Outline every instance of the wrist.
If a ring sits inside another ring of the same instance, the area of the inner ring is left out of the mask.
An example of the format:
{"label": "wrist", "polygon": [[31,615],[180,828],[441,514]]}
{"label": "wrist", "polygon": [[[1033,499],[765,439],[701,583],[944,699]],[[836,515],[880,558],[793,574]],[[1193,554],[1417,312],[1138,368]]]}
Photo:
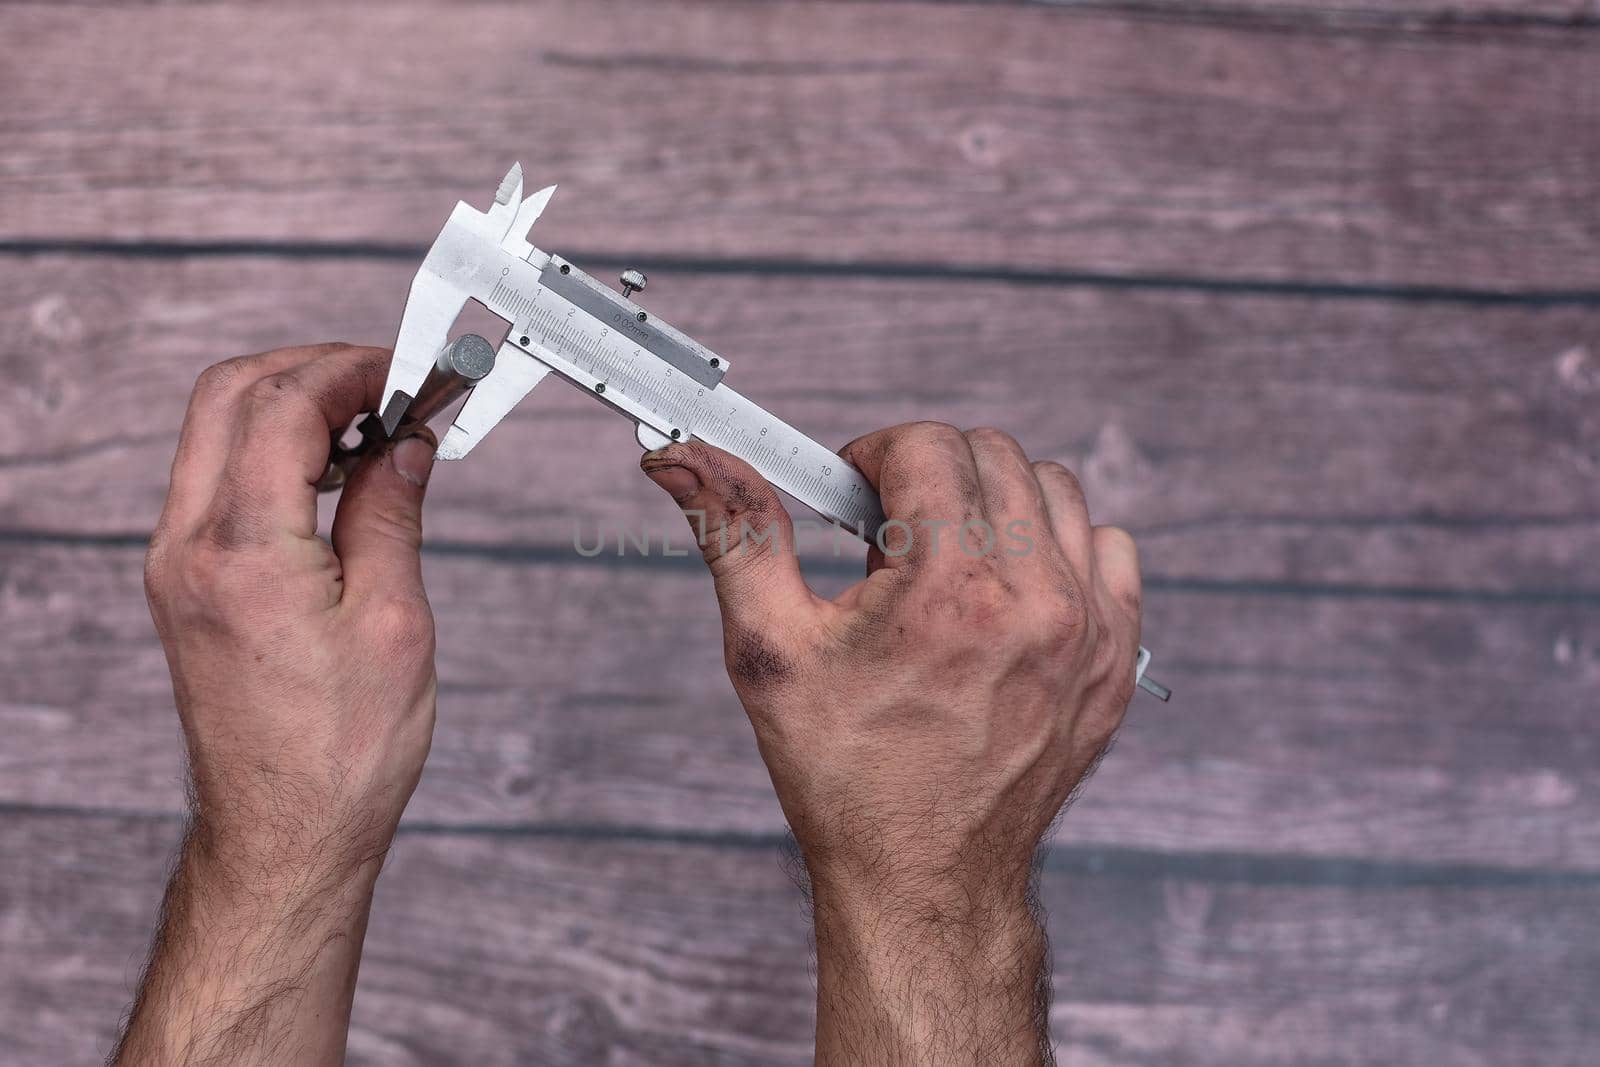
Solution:
{"label": "wrist", "polygon": [[961,961],[963,968],[990,965],[990,970],[1009,970],[1025,956],[1030,964],[1042,963],[1044,932],[1026,884],[1013,891],[965,892],[962,887],[942,886],[934,893],[881,887],[874,891],[841,891],[833,885],[813,885],[813,910],[818,955],[832,955],[880,970],[893,966],[912,968]]}
{"label": "wrist", "polygon": [[869,858],[853,858],[836,849],[806,854],[818,926],[838,923],[843,930],[865,926],[876,936],[927,935],[939,940],[958,939],[967,931],[974,934],[1037,927],[1032,907],[1034,870],[1031,852],[1013,859],[1007,854],[989,854],[981,862],[942,853],[922,856],[891,845]]}
{"label": "wrist", "polygon": [[167,893],[155,949],[117,1060],[119,1064],[183,1062],[210,1049],[219,1061],[248,1065],[281,1062],[332,1063],[340,1061],[356,972],[378,864],[267,868],[260,852],[233,850],[218,853],[197,824],[187,838]]}
{"label": "wrist", "polygon": [[319,797],[297,806],[284,803],[285,797],[235,788],[224,791],[228,799],[219,802],[216,789],[202,790],[195,800],[183,860],[222,892],[242,890],[253,896],[310,896],[335,894],[350,886],[372,885],[397,829],[397,819],[359,806]]}
{"label": "wrist", "polygon": [[324,904],[331,907],[338,901],[371,895],[387,848],[355,847],[347,840],[301,832],[277,832],[272,827],[254,826],[242,831],[220,826],[197,815],[186,840],[180,861],[190,895],[219,909],[264,911],[317,909]]}
{"label": "wrist", "polygon": [[940,892],[934,895],[894,892],[874,897],[859,893],[841,894],[827,885],[813,889],[818,989],[818,1062],[851,1061],[848,1049],[868,1046],[882,1063],[970,1059],[1021,1064],[1048,1061],[1048,943],[1026,886],[1005,895]]}

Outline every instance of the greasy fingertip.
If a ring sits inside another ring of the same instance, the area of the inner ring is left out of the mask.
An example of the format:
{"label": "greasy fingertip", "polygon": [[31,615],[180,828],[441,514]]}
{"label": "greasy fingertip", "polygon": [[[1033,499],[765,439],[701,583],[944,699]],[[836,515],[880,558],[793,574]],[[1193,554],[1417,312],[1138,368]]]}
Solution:
{"label": "greasy fingertip", "polygon": [[438,445],[436,437],[429,428],[423,426],[405,436],[393,445],[392,460],[395,470],[404,480],[419,488],[425,487],[434,465]]}
{"label": "greasy fingertip", "polygon": [[691,501],[703,503],[714,501],[724,505],[731,515],[780,511],[781,507],[772,488],[755,468],[736,456],[699,442],[673,444],[646,454],[640,461],[643,471],[670,493],[681,506]]}
{"label": "greasy fingertip", "polygon": [[681,506],[686,506],[701,489],[701,482],[692,470],[680,465],[669,464],[646,467],[645,472],[654,482],[668,493]]}
{"label": "greasy fingertip", "polygon": [[700,457],[703,447],[695,443],[675,443],[647,452],[641,456],[640,466],[647,473],[655,469],[677,466],[687,466],[693,467],[699,465]]}

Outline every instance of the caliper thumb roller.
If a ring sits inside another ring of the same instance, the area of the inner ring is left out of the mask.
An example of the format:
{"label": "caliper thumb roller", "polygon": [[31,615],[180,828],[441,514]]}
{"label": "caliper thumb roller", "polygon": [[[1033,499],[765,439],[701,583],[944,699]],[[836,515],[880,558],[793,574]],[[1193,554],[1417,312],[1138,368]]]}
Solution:
{"label": "caliper thumb roller", "polygon": [[[337,449],[325,481],[330,489],[341,483],[355,455],[435,415],[464,391],[467,395],[438,448],[437,459],[462,459],[543,379],[553,373],[635,423],[637,441],[647,451],[694,438],[742,458],[778,488],[827,519],[870,542],[877,539],[885,519],[876,489],[841,457],[724,384],[730,362],[639,306],[632,297],[646,286],[642,272],[624,271],[620,294],[562,258],[532,246],[526,236],[556,190],[552,185],[524,198],[522,166],[515,164],[502,180],[486,212],[459,201],[410,285],[380,410],[360,423],[361,443],[349,450]],[[474,300],[510,325],[498,352],[476,334],[449,341],[449,334],[466,302]],[[1172,693],[1145,674],[1151,655],[1141,647],[1136,664],[1137,685],[1165,702]]]}

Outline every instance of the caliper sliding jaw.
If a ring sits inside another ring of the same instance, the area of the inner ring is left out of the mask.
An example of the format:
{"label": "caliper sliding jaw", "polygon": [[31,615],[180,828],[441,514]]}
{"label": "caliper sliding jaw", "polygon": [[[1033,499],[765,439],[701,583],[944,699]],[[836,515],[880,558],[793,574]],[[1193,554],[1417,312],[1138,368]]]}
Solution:
{"label": "caliper sliding jaw", "polygon": [[[385,432],[393,435],[449,339],[451,328],[469,300],[481,296],[472,283],[483,275],[486,254],[533,262],[547,256],[530,245],[525,237],[555,192],[554,184],[523,198],[523,171],[517,162],[504,178],[487,213],[459,201],[414,278],[402,317],[380,411]],[[461,459],[543,379],[550,368],[520,352],[508,353],[502,348],[490,373],[473,388],[440,445],[439,459]]]}

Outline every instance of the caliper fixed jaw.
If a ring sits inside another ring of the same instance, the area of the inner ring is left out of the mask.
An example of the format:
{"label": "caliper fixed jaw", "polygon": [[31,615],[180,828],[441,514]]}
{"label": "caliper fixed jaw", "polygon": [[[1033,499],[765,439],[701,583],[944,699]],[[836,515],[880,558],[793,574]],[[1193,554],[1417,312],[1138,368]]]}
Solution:
{"label": "caliper fixed jaw", "polygon": [[536,252],[525,237],[557,188],[551,185],[523,199],[523,175],[520,163],[514,163],[500,183],[488,211],[481,212],[464,202],[458,202],[415,276],[404,308],[379,411],[385,434],[391,437],[406,415],[439,354],[448,343],[450,331],[468,301],[479,295],[462,283],[470,277],[463,272],[463,263],[492,249],[502,249],[518,258],[526,258]]}
{"label": "caliper fixed jaw", "polygon": [[446,346],[449,332],[471,295],[428,270],[426,263],[413,281],[404,310],[387,377],[380,416],[386,436],[392,437],[434,366],[440,351]]}

